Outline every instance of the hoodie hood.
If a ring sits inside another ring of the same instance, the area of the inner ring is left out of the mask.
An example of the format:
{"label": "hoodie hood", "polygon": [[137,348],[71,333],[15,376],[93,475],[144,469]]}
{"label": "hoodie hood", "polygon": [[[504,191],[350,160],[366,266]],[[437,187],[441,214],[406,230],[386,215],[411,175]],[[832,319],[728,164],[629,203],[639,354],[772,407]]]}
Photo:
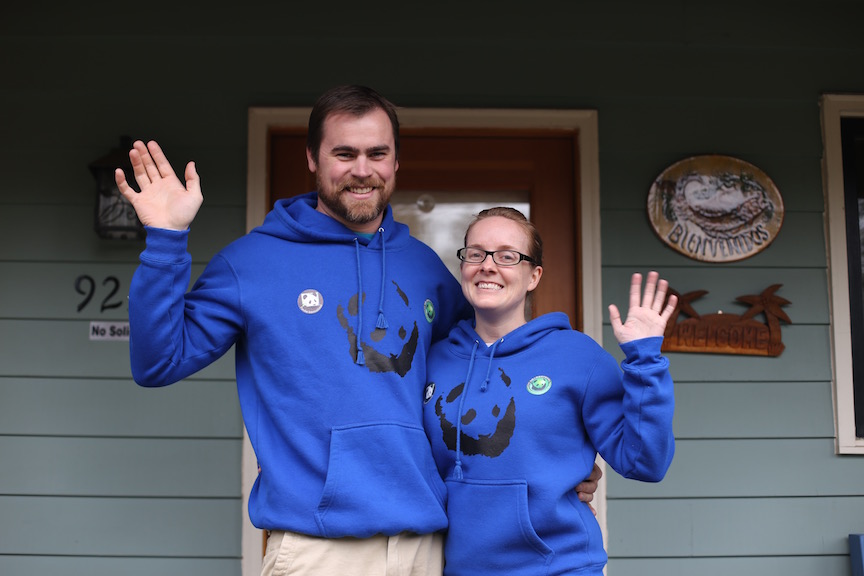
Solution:
{"label": "hoodie hood", "polygon": [[391,206],[387,206],[378,232],[370,239],[351,230],[333,218],[316,210],[318,199],[317,191],[279,200],[275,204],[273,210],[268,213],[262,225],[254,229],[251,233],[260,233],[295,242],[308,243],[350,243],[356,240],[362,245],[367,245],[371,248],[380,247],[380,243],[387,241],[387,248],[399,248],[409,241],[409,231],[407,226],[394,221]]}
{"label": "hoodie hood", "polygon": [[[530,321],[497,340],[494,344],[487,347],[483,345],[476,350],[476,356],[485,356],[506,357],[520,352],[551,332],[562,330],[572,330],[568,316],[561,312],[553,312],[541,316]],[[474,318],[467,320],[462,320],[452,329],[448,337],[448,343],[456,355],[468,358],[473,356],[474,344],[483,341],[476,332]]]}
{"label": "hoodie hood", "polygon": [[[568,316],[560,311],[543,315],[521,326],[487,346],[476,332],[474,319],[460,321],[451,331],[448,337],[448,343],[456,357],[465,357],[468,361],[458,412],[460,416],[456,421],[455,437],[456,441],[453,477],[458,480],[463,480],[462,461],[462,427],[465,410],[464,405],[470,388],[477,384],[475,378],[480,380],[478,389],[481,394],[486,393],[489,388],[495,361],[505,359],[530,347],[536,342],[550,333],[562,330],[571,330]],[[500,449],[506,448],[506,443]]]}
{"label": "hoodie hood", "polygon": [[[387,329],[389,325],[384,313],[385,300],[386,266],[386,251],[405,247],[411,241],[408,226],[395,222],[389,204],[385,209],[383,219],[378,229],[371,237],[353,231],[335,219],[316,210],[318,199],[317,191],[277,201],[261,226],[253,230],[252,234],[263,234],[298,243],[337,244],[353,244],[356,260],[356,272],[357,294],[363,294],[365,290],[361,260],[361,250],[372,250],[379,251],[381,260],[380,277],[370,281],[380,285],[378,311],[374,324],[377,329]],[[363,334],[364,320],[361,306],[358,311],[356,322],[356,334]],[[356,365],[366,365],[363,350],[358,348],[357,352]]]}

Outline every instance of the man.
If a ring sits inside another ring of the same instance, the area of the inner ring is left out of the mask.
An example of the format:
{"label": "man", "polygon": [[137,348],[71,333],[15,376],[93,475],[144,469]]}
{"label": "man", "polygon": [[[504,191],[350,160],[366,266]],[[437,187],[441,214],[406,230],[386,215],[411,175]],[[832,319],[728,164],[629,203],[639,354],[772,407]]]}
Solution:
{"label": "man", "polygon": [[246,427],[261,470],[250,495],[249,512],[254,526],[270,531],[263,573],[324,574],[440,575],[446,494],[423,430],[421,413],[426,354],[432,342],[444,337],[455,322],[471,313],[458,284],[431,249],[409,235],[407,227],[394,221],[388,206],[398,168],[398,120],[394,106],[371,89],[345,85],[320,96],[310,116],[306,161],[317,180],[318,191],[279,201],[258,228],[228,246],[214,257],[188,294],[191,258],[186,251],[187,231],[202,202],[200,181],[193,162],[186,165],[184,187],[157,144],[136,142],[129,154],[140,192],[134,192],[119,169],[115,181],[147,229],[147,243],[130,289],[131,362],[134,379],[143,386],[165,386],[200,370],[236,345],[237,386]]}

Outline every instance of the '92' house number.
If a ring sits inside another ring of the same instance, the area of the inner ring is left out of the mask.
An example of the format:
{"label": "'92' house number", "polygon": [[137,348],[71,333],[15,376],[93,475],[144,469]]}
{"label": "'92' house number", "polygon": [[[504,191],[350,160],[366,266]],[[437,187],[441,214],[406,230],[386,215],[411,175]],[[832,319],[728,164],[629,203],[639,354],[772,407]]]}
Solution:
{"label": "'92' house number", "polygon": [[[98,304],[100,313],[122,307],[122,300],[118,295],[120,288],[120,282],[115,276],[107,276],[100,285],[105,289],[101,295],[101,300],[93,301],[97,291],[97,284],[93,277],[86,275],[81,275],[76,280],[74,286],[77,293],[83,297],[77,306],[77,312],[81,312],[93,302],[93,307]],[[130,330],[127,322],[91,321],[89,327],[89,340],[125,341],[129,339]]]}
{"label": "'92' house number", "polygon": [[[99,312],[104,312],[107,310],[118,308],[122,306],[122,300],[117,297],[120,287],[120,282],[115,276],[108,276],[102,282],[102,287],[106,288],[106,292],[103,296],[101,300]],[[96,282],[93,277],[86,275],[80,275],[75,282],[75,291],[83,297],[76,308],[79,313],[90,303],[96,292]]]}

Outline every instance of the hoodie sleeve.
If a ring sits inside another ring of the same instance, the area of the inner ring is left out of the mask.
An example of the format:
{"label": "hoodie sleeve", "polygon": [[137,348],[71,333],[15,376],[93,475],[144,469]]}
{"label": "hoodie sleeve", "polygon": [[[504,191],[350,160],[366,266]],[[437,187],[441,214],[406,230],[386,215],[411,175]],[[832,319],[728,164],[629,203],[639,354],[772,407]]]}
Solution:
{"label": "hoodie sleeve", "polygon": [[441,319],[435,323],[433,335],[433,342],[445,339],[456,324],[462,320],[473,318],[473,309],[467,301],[464,296],[460,285],[455,281],[451,283],[449,281],[442,291],[441,299],[443,312]]}
{"label": "hoodie sleeve", "polygon": [[591,373],[583,405],[583,417],[590,437],[600,455],[622,476],[648,482],[658,482],[664,477],[671,463],[674,452],[673,418],[674,410],[673,383],[668,368],[668,360],[660,355],[661,337],[638,340],[621,345],[626,356],[620,370],[610,354],[602,354]]}
{"label": "hoodie sleeve", "polygon": [[464,295],[460,284],[430,247],[423,245],[423,252],[428,259],[426,263],[421,269],[428,270],[428,282],[433,282],[436,287],[437,309],[435,321],[433,325],[432,342],[436,342],[447,338],[450,331],[460,320],[473,318],[474,312]]}
{"label": "hoodie sleeve", "polygon": [[132,376],[139,385],[151,387],[168,385],[189,376],[221,357],[234,343],[239,335],[242,321],[239,304],[239,292],[233,268],[220,256],[215,256],[190,292],[186,293],[191,275],[191,257],[186,250],[188,231],[175,231],[147,228],[147,244],[140,257],[140,264],[133,277],[129,292],[130,349]]}

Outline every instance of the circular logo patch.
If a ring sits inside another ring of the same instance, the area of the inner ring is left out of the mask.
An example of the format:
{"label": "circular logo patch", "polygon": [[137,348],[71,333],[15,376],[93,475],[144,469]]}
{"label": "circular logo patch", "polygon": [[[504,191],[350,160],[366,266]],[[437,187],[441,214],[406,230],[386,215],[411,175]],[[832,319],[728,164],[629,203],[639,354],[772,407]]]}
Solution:
{"label": "circular logo patch", "polygon": [[529,381],[527,385],[527,390],[534,395],[541,395],[546,393],[551,387],[551,379],[546,376],[536,376]]}
{"label": "circular logo patch", "polygon": [[323,295],[315,289],[307,289],[300,293],[298,297],[297,304],[301,311],[307,314],[314,314],[321,310],[323,306]]}
{"label": "circular logo patch", "polygon": [[432,323],[435,317],[435,309],[433,304],[431,300],[427,299],[424,303],[424,312],[426,319],[429,323]]}

